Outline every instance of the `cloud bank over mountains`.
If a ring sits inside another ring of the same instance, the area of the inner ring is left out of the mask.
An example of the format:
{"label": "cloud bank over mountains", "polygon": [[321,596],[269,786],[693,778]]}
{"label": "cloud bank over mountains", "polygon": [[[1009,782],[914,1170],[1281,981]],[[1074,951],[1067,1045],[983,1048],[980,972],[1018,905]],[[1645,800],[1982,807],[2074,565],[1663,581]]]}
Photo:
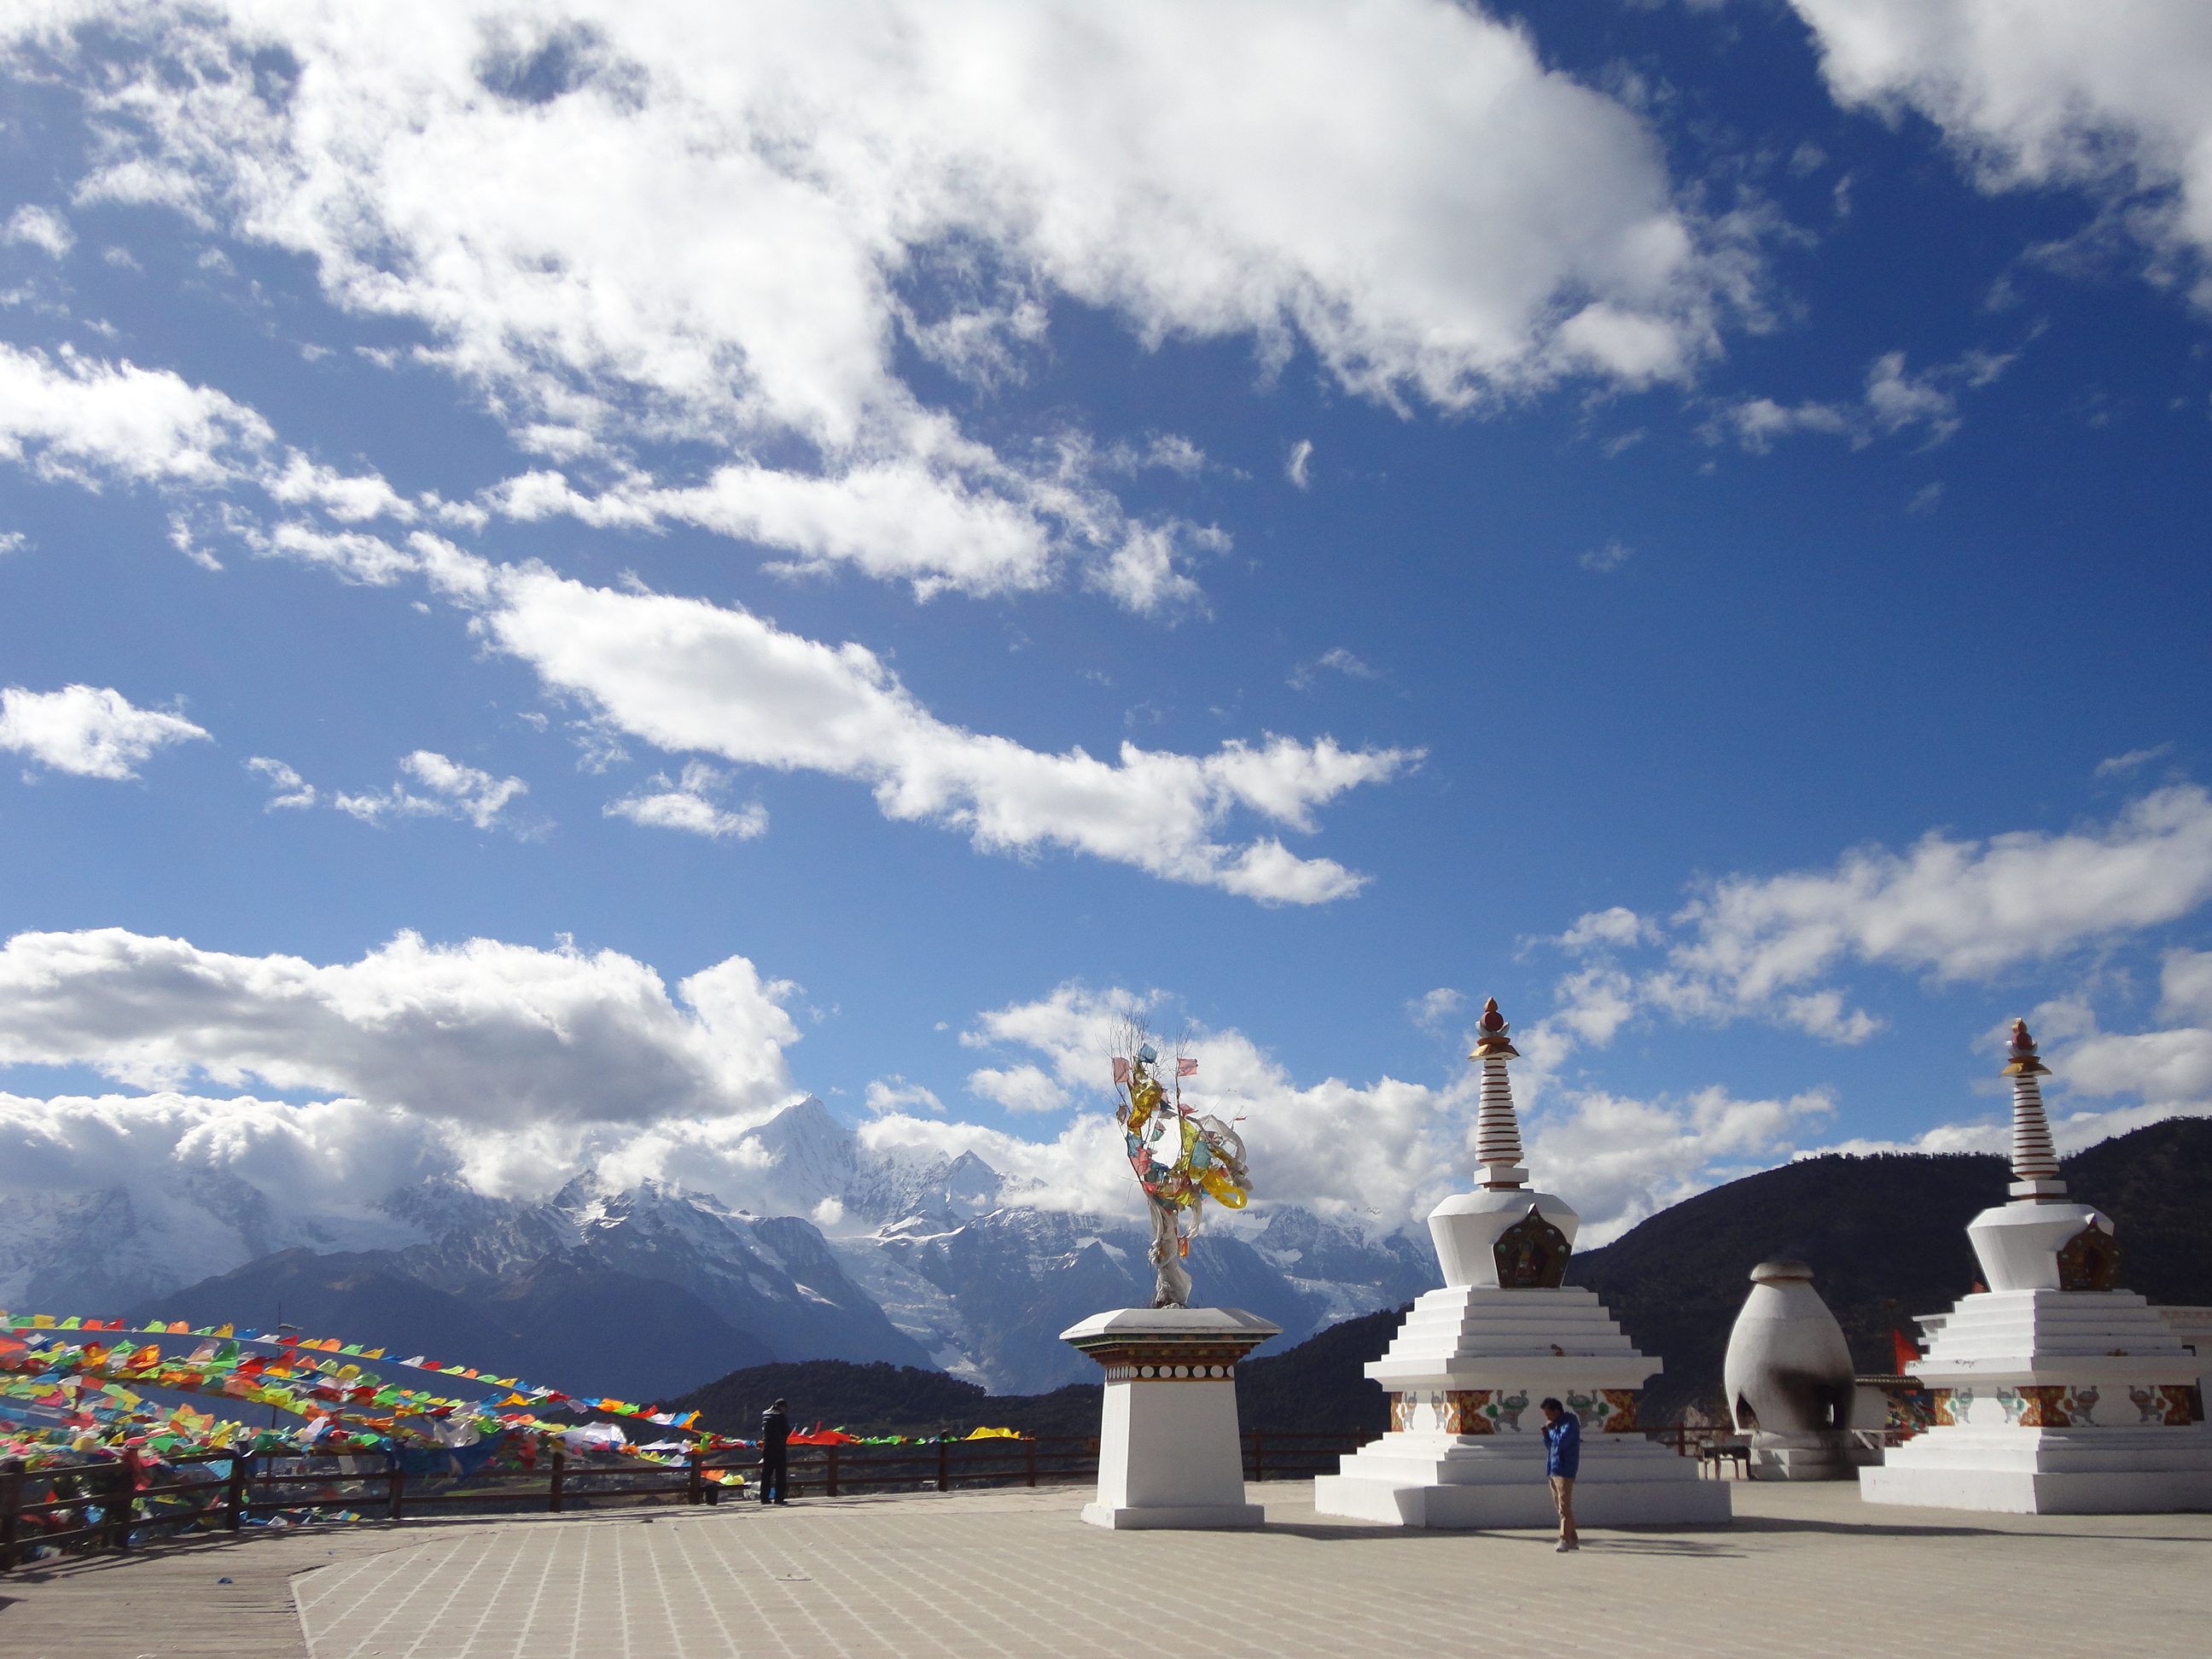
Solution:
{"label": "cloud bank over mountains", "polygon": [[384,1109],[484,1129],[542,1130],[568,1125],[763,1115],[795,1092],[782,1050],[799,1036],[781,1002],[793,987],[762,979],[750,961],[737,956],[682,981],[674,999],[650,967],[613,951],[547,951],[482,939],[442,947],[406,933],[356,963],[321,967],[286,956],[253,957],[201,950],[183,940],[105,930],[18,934],[0,949],[0,1064],[82,1064],[140,1087],[169,1087],[198,1077],[235,1089],[256,1079],[272,1088],[353,1097]]}
{"label": "cloud bank over mountains", "polygon": [[[17,935],[0,952],[0,1062],[86,1066],[136,1087],[179,1091],[198,1079],[319,1097],[302,1105],[182,1095],[9,1101],[3,1164],[25,1190],[174,1180],[179,1169],[222,1170],[310,1194],[368,1194],[438,1173],[500,1195],[541,1196],[586,1168],[619,1187],[665,1180],[742,1202],[772,1202],[756,1130],[802,1091],[790,1066],[792,987],[736,956],[667,988],[650,966],[611,951],[547,951],[482,939],[442,947],[407,933],[351,964],[241,957],[114,930]],[[1516,1089],[1540,1178],[1581,1208],[1594,1243],[1705,1186],[1822,1146],[1838,1104],[1829,1091],[1746,1099],[1716,1084],[1677,1098],[1641,1098],[1581,1083],[1580,1059],[1639,1022],[1762,1019],[1844,1044],[1871,1041],[1881,1030],[1838,976],[1883,970],[1982,981],[2146,931],[2197,908],[2212,892],[2212,801],[2192,786],[2145,794],[2105,824],[1960,842],[1932,833],[1905,854],[1855,848],[1831,869],[1720,878],[1664,923],[1620,908],[1584,916],[1554,941],[1580,959],[1559,983],[1557,1006],[1520,1022]],[[975,1058],[969,1092],[1025,1117],[1064,1116],[1042,1137],[963,1121],[931,1089],[898,1076],[876,1079],[858,1139],[872,1156],[940,1164],[971,1153],[999,1173],[1013,1206],[1112,1215],[1132,1203],[1104,1086],[1107,1029],[1127,1012],[1165,1013],[1166,992],[1073,983],[981,1014],[958,1040]],[[1301,1082],[1245,1031],[1197,1028],[1194,1104],[1247,1125],[1265,1212],[1286,1204],[1372,1236],[1413,1227],[1472,1170],[1474,1077],[1461,1066],[1443,1081]],[[2098,1024],[2095,977],[2031,1011],[2057,1075],[2057,1131],[2070,1148],[2171,1114],[2212,1111],[2212,953],[2179,946],[2165,952],[2155,1029],[2110,1032]],[[2002,1149],[2002,1111],[1933,1127],[1909,1145],[1922,1150]],[[1415,1011],[1432,1025],[1462,1013],[1466,997],[1439,987]]]}

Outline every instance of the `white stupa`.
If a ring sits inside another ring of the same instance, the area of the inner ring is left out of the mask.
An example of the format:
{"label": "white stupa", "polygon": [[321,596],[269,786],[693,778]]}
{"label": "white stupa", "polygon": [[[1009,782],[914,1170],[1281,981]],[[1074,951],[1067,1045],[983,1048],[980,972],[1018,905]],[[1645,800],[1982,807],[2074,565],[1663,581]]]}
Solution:
{"label": "white stupa", "polygon": [[1364,1369],[1390,1395],[1392,1429],[1314,1483],[1317,1510],[1403,1526],[1454,1528],[1542,1526],[1553,1522],[1538,1402],[1555,1395],[1581,1419],[1583,1437],[1575,1504],[1578,1522],[1592,1525],[1728,1521],[1732,1511],[1726,1484],[1698,1480],[1696,1463],[1644,1438],[1637,1415],[1643,1383],[1662,1365],[1634,1349],[1591,1291],[1560,1285],[1579,1219],[1561,1198],[1528,1188],[1506,1061],[1518,1057],[1494,999],[1486,1003],[1474,1055],[1482,1069],[1477,1139],[1482,1176],[1478,1190],[1447,1198],[1428,1218],[1445,1285],[1419,1298],[1384,1356]]}
{"label": "white stupa", "polygon": [[2112,1221],[2065,1196],[2037,1079],[2046,1072],[2024,1022],[2014,1022],[2006,1072],[2014,1085],[2012,1202],[1981,1212],[1967,1230],[1989,1290],[1965,1297],[1933,1333],[1926,1356],[1908,1368],[1934,1391],[1936,1427],[1889,1452],[1885,1465],[1861,1471],[1861,1495],[1873,1502],[2027,1513],[2152,1512],[2212,1508],[2212,1437],[2191,1408],[2200,1364],[2142,1297],[2114,1287],[2119,1260]]}
{"label": "white stupa", "polygon": [[1851,1429],[1857,1389],[1849,1345],[1833,1314],[1813,1286],[1814,1270],[1799,1261],[1764,1261],[1750,1272],[1753,1287],[1732,1329],[1724,1362],[1724,1387],[1735,1426],[1750,1436],[1751,1473],[1757,1478],[1793,1480],[1848,1479],[1854,1475]]}

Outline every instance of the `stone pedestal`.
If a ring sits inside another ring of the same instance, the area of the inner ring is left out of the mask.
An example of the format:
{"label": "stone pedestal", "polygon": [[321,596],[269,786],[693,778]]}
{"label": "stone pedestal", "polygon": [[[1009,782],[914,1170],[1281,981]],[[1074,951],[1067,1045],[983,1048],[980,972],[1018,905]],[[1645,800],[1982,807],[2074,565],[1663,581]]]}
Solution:
{"label": "stone pedestal", "polygon": [[1094,1316],[1060,1334],[1106,1368],[1097,1499],[1081,1512],[1085,1522],[1109,1528],[1226,1528],[1259,1526],[1264,1517],[1261,1506],[1246,1503],[1234,1376],[1236,1364],[1249,1351],[1279,1333],[1280,1328],[1237,1309],[1170,1308],[1114,1310]]}
{"label": "stone pedestal", "polygon": [[[1537,1527],[1553,1522],[1538,1401],[1555,1395],[1582,1420],[1582,1455],[1575,1491],[1576,1517],[1583,1525],[1728,1522],[1732,1514],[1728,1485],[1698,1480],[1697,1462],[1643,1437],[1636,1413],[1643,1384],[1662,1364],[1634,1349],[1591,1291],[1575,1287],[1504,1288],[1494,1283],[1433,1290],[1419,1299],[1390,1347],[1365,1373],[1392,1394],[1392,1430],[1341,1463],[1340,1474],[1316,1480],[1316,1510],[1404,1526],[1445,1528]],[[1575,1219],[1555,1199],[1523,1192],[1513,1194],[1518,1212]],[[1487,1250],[1457,1249],[1451,1255],[1457,1272],[1484,1272]]]}
{"label": "stone pedestal", "polygon": [[[2021,1513],[2136,1513],[2212,1509],[2212,1436],[2192,1407],[2200,1366],[2143,1297],[2124,1291],[1997,1289],[1965,1297],[1933,1334],[1926,1357],[1910,1369],[1935,1393],[1936,1427],[1888,1451],[1885,1464],[1860,1473],[1861,1493],[1869,1502]],[[2053,1205],[1996,1234],[1998,1249],[1984,1250],[1984,1264],[2034,1224],[2057,1234],[2062,1222],[2077,1236],[2083,1218],[2048,1212],[2080,1206]]]}

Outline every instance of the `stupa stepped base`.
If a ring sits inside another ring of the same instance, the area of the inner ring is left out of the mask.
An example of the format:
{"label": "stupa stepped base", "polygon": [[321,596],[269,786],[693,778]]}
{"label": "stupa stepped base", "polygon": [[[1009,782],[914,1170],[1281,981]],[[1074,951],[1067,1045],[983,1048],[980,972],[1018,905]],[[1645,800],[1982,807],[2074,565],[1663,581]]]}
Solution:
{"label": "stupa stepped base", "polygon": [[2075,1432],[1958,1425],[1937,1428],[1889,1451],[1885,1465],[1860,1471],[1861,1497],[1871,1503],[2026,1514],[2151,1513],[2212,1510],[2212,1436],[2202,1427],[2093,1428]]}
{"label": "stupa stepped base", "polygon": [[1978,1292],[1959,1300],[1933,1334],[1926,1358],[1912,1369],[1927,1381],[1948,1381],[1953,1371],[1970,1384],[1977,1375],[2014,1376],[2064,1372],[2069,1380],[2115,1376],[2194,1381],[2199,1361],[2185,1353],[2169,1323],[2141,1296],[2133,1292],[2028,1290]]}
{"label": "stupa stepped base", "polygon": [[1757,1433],[1751,1436],[1749,1474],[1756,1480],[1782,1481],[1844,1480],[1856,1479],[1861,1464],[1880,1462],[1880,1454],[1869,1451],[1845,1436],[1822,1434],[1792,1435]]}
{"label": "stupa stepped base", "polygon": [[[1502,1443],[1431,1432],[1393,1432],[1343,1460],[1340,1474],[1316,1478],[1315,1506],[1318,1512],[1409,1527],[1459,1528],[1547,1527],[1556,1522],[1540,1435]],[[1698,1478],[1697,1463],[1644,1439],[1607,1441],[1586,1434],[1573,1495],[1577,1523],[1589,1526],[1727,1523],[1733,1516],[1728,1484]]]}
{"label": "stupa stepped base", "polygon": [[1658,1365],[1639,1354],[1592,1291],[1580,1287],[1506,1289],[1472,1285],[1434,1289],[1418,1298],[1381,1359],[1368,1366],[1368,1375],[1394,1389],[1395,1376],[1440,1376],[1478,1365],[1493,1370],[1496,1360],[1559,1358],[1581,1364],[1517,1368],[1533,1377],[1547,1369],[1583,1376],[1591,1358],[1635,1362],[1636,1375],[1623,1385],[1637,1389]]}

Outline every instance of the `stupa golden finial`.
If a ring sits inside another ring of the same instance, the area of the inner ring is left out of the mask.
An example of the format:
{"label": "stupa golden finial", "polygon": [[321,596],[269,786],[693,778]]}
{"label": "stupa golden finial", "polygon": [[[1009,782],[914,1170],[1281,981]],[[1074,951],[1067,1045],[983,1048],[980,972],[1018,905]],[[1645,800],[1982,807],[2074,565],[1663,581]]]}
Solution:
{"label": "stupa golden finial", "polygon": [[1513,1058],[1520,1057],[1509,1038],[1510,1025],[1501,1014],[1496,998],[1486,999],[1484,1010],[1477,1023],[1478,1038],[1469,1060],[1478,1060],[1493,1055]]}

